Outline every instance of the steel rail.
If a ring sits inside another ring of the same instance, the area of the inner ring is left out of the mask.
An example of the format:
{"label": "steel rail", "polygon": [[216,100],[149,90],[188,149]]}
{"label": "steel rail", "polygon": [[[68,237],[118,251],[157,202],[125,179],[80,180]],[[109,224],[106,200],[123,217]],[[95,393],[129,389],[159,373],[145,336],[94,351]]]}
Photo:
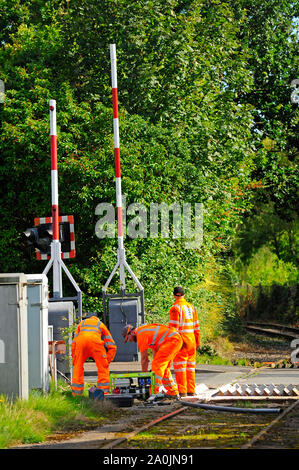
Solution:
{"label": "steel rail", "polygon": [[299,401],[295,401],[297,402],[293,403],[287,408],[277,417],[270,422],[272,423],[270,423],[247,443],[242,446],[241,445],[241,449],[247,449],[249,448],[261,438],[276,424],[291,411],[298,405]]}
{"label": "steel rail", "polygon": [[[252,445],[251,442],[254,442],[260,438],[264,434],[277,422],[296,406],[299,401],[294,403],[289,407],[285,411],[281,412],[281,409],[269,409],[259,409],[262,411],[258,411],[258,409],[244,409],[225,406],[201,404],[194,405],[190,402],[184,402],[183,407],[179,408],[172,412],[155,419],[145,424],[131,432],[107,444],[100,449],[111,449],[116,447],[120,444],[125,442],[142,432],[147,430],[163,421],[170,419],[187,410],[189,406],[193,407],[200,408],[212,411],[227,412],[240,412],[244,413],[249,412],[249,414],[253,413],[264,412],[269,413],[276,412],[280,413],[279,417],[272,420],[270,424],[266,426],[263,430],[248,443],[245,445]],[[258,371],[254,369],[247,372],[243,378],[249,377],[253,374],[255,375],[259,374],[264,367],[258,370]],[[245,448],[244,446],[240,448]]]}
{"label": "steel rail", "polygon": [[253,326],[271,328],[278,329],[282,331],[286,331],[293,332],[299,334],[299,328],[295,327],[292,327],[280,324],[275,323],[259,322],[248,321],[245,323],[249,326],[251,325]]}
{"label": "steel rail", "polygon": [[280,330],[279,328],[278,330],[278,325],[274,326],[269,324],[266,326],[269,328],[262,328],[260,325],[256,324],[248,324],[247,323],[246,328],[249,332],[251,332],[264,335],[273,336],[278,336],[283,337],[287,339],[294,339],[299,338],[299,329],[288,327],[284,329],[282,325]]}
{"label": "steel rail", "polygon": [[102,449],[111,449],[124,442],[128,440],[138,434],[152,427],[165,420],[173,417],[187,410],[183,407],[176,410],[163,416],[151,421],[148,423],[122,437],[115,440],[101,448]]}
{"label": "steel rail", "polygon": [[[188,409],[186,401],[183,406],[174,411],[166,414],[147,423],[120,438],[116,439],[100,448],[102,449],[112,449],[134,437],[140,433],[149,429],[168,419],[171,419]],[[279,412],[279,416],[276,417],[256,435],[248,442],[240,447],[240,449],[245,449],[249,448],[262,437],[277,423],[298,405],[299,401],[297,401],[289,406],[282,412],[279,410],[276,411]],[[216,406],[208,406],[200,403],[198,407],[208,410],[219,412],[223,411],[238,412],[250,412],[257,413],[258,409],[251,410],[246,408],[246,410],[239,408],[228,407]],[[273,412],[275,409],[264,409],[264,408],[259,410],[262,412]],[[192,405],[196,407],[196,403]],[[191,401],[190,403],[187,404],[191,405]]]}

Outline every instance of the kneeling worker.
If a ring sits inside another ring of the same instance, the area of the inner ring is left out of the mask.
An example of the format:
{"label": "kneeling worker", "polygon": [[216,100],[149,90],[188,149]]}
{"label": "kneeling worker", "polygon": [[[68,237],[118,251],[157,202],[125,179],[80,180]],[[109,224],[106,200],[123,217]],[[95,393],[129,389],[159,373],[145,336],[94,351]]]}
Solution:
{"label": "kneeling worker", "polygon": [[71,347],[71,352],[73,360],[72,396],[83,396],[84,386],[84,362],[90,357],[94,359],[97,367],[97,388],[103,390],[104,394],[108,394],[110,389],[110,382],[109,365],[113,360],[115,356],[117,348],[115,343],[107,327],[100,321],[96,315],[92,314],[79,323]]}
{"label": "kneeling worker", "polygon": [[171,375],[170,369],[170,365],[174,357],[182,347],[183,342],[180,335],[173,329],[161,324],[148,324],[136,328],[131,325],[126,325],[121,332],[125,343],[128,341],[132,342],[136,342],[141,353],[141,367],[143,372],[147,372],[149,363],[148,352],[148,348],[153,350],[152,372],[155,372],[156,382],[156,389],[155,393],[159,393],[159,387],[162,386],[166,389],[167,395],[179,398],[177,386]]}

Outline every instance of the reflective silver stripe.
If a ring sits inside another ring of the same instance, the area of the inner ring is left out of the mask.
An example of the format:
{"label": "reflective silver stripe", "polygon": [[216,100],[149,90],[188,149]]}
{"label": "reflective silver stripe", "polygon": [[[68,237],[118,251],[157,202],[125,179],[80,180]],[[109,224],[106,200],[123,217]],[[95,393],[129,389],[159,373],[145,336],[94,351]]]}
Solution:
{"label": "reflective silver stripe", "polygon": [[73,387],[84,388],[84,384],[80,384],[72,383],[71,386]]}
{"label": "reflective silver stripe", "polygon": [[116,343],[111,341],[109,342],[105,342],[105,345],[107,346],[111,345],[109,346],[117,346],[114,344]]}
{"label": "reflective silver stripe", "polygon": [[106,383],[102,383],[98,382],[97,385],[99,387],[105,387],[110,386],[110,382]]}
{"label": "reflective silver stripe", "polygon": [[179,321],[173,320],[169,320],[169,323],[179,325]]}
{"label": "reflective silver stripe", "polygon": [[100,326],[102,322],[99,320],[96,326],[98,329],[98,330],[103,337],[103,333],[100,327]]}
{"label": "reflective silver stripe", "polygon": [[185,365],[188,363],[186,361],[183,361],[179,362],[173,362],[174,367],[176,365]]}
{"label": "reflective silver stripe", "polygon": [[192,329],[180,329],[179,332],[182,333],[193,333],[194,331],[193,327]]}
{"label": "reflective silver stripe", "polygon": [[83,395],[83,391],[76,390],[72,390],[72,393],[75,394],[79,395]]}
{"label": "reflective silver stripe", "polygon": [[164,378],[162,379],[162,383],[166,385],[166,384],[170,384],[170,385],[174,384],[174,380],[171,378],[168,379]]}
{"label": "reflective silver stripe", "polygon": [[158,376],[156,373],[155,375],[156,379],[160,380],[160,382],[163,378],[164,377]]}
{"label": "reflective silver stripe", "polygon": [[[166,331],[162,336],[159,341],[158,344],[159,345],[163,342],[168,332],[168,330],[166,330]],[[173,336],[171,335],[173,334],[169,335],[169,336]]]}
{"label": "reflective silver stripe", "polygon": [[175,373],[180,372],[186,372],[186,369],[185,368],[181,369],[178,369],[174,368]]}
{"label": "reflective silver stripe", "polygon": [[144,329],[137,331],[136,329],[136,335],[140,334],[144,331],[154,331],[157,329],[153,328],[144,328]]}
{"label": "reflective silver stripe", "polygon": [[173,332],[169,333],[168,337],[171,337],[178,334],[177,332]]}
{"label": "reflective silver stripe", "polygon": [[83,331],[88,331],[99,332],[97,328],[95,327],[90,326],[89,328],[87,327],[86,327],[80,330]]}
{"label": "reflective silver stripe", "polygon": [[155,333],[154,333],[151,345],[154,345],[160,328],[160,325],[158,325],[155,330]]}
{"label": "reflective silver stripe", "polygon": [[194,365],[197,363],[194,361],[187,361],[187,365]]}

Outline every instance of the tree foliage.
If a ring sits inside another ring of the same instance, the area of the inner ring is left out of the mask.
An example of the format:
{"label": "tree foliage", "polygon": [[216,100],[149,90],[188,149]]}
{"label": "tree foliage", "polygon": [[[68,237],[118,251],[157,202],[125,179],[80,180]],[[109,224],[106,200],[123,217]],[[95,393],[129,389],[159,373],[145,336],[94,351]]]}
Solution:
{"label": "tree foliage", "polygon": [[[262,19],[257,22],[255,1],[240,0],[234,4],[212,0],[179,1],[175,0],[142,0],[131,2],[124,0],[69,0],[27,0],[23,2],[0,1],[2,28],[0,56],[1,76],[6,86],[5,104],[0,108],[1,126],[0,144],[1,158],[0,183],[2,187],[0,256],[2,272],[14,271],[39,272],[44,268],[19,242],[19,236],[33,221],[34,217],[51,215],[51,188],[48,102],[51,98],[57,101],[59,192],[60,214],[74,214],[77,258],[68,265],[84,293],[84,309],[99,308],[102,287],[116,261],[116,239],[97,239],[95,232],[97,205],[102,202],[115,202],[112,113],[109,44],[115,42],[117,50],[122,178],[122,186],[128,203],[139,202],[148,207],[150,203],[204,203],[204,244],[197,250],[186,250],[183,239],[143,238],[125,240],[128,261],[146,288],[147,311],[154,319],[168,311],[173,284],[183,284],[190,288],[195,302],[200,302],[202,291],[199,286],[211,267],[223,269],[222,259],[229,251],[237,229],[253,205],[257,181],[270,182],[262,197],[279,198],[281,208],[286,204],[293,206],[286,194],[295,184],[294,172],[289,163],[284,167],[282,176],[272,161],[274,153],[261,144],[265,136],[273,140],[290,162],[293,154],[294,109],[285,103],[289,96],[289,78],[293,69],[291,32],[279,24],[290,25],[285,1],[275,2],[275,11],[284,6],[277,20],[272,12],[264,30]],[[281,179],[283,187],[274,193],[274,176]],[[278,80],[275,68],[279,59],[282,63]],[[288,45],[286,57],[282,57],[282,49]],[[270,60],[267,81],[264,76]],[[267,2],[259,2],[265,10]],[[264,119],[260,128],[257,119]],[[259,87],[268,87],[261,93]]]}

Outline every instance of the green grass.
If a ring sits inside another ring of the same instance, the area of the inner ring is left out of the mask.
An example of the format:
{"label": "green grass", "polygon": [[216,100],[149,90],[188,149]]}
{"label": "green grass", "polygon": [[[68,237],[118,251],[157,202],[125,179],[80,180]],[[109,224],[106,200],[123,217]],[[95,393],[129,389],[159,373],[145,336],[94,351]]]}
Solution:
{"label": "green grass", "polygon": [[7,448],[23,444],[43,442],[49,435],[55,431],[62,430],[66,431],[90,428],[97,425],[113,412],[109,408],[99,401],[88,400],[88,384],[86,384],[83,398],[72,398],[70,386],[62,381],[58,381],[58,385],[56,390],[52,385],[49,393],[45,395],[38,391],[33,391],[30,395],[28,400],[17,399],[14,401],[9,399],[3,395],[0,395],[0,448]]}
{"label": "green grass", "polygon": [[202,354],[198,356],[197,361],[198,364],[202,364],[221,365],[233,365],[231,361],[229,359],[223,358],[217,355],[209,356],[211,355],[206,354]]}

